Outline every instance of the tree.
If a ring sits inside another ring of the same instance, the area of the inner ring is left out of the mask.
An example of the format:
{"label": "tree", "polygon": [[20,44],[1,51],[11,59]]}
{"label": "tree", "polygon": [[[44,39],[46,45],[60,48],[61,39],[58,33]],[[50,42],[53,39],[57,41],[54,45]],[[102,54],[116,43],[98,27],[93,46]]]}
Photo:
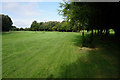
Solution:
{"label": "tree", "polygon": [[16,26],[12,26],[11,30],[14,31],[16,30]]}
{"label": "tree", "polygon": [[37,31],[38,27],[37,21],[33,21],[31,25],[31,30],[33,31]]}
{"label": "tree", "polygon": [[21,27],[20,30],[21,31],[25,30]]}
{"label": "tree", "polygon": [[9,31],[13,26],[12,25],[13,23],[11,19],[8,15],[3,15],[4,14],[0,15],[1,16],[2,16],[2,31]]}
{"label": "tree", "polygon": [[26,31],[30,31],[32,29],[28,28],[23,29]]}
{"label": "tree", "polygon": [[[93,29],[98,30],[98,34],[101,35],[104,29],[107,36],[109,33],[109,29],[114,29],[116,35],[119,36],[120,34],[120,24],[118,19],[120,19],[120,15],[119,17],[120,11],[119,12],[120,6],[120,4],[118,3],[95,3],[79,2],[66,2],[64,3],[60,3],[60,8],[62,8],[62,10],[59,10],[59,14],[62,15],[63,15],[64,19],[70,22],[73,27],[75,26],[76,26],[77,30],[83,29],[87,28],[85,29],[91,30],[93,36]],[[71,28],[73,29],[75,28]]]}
{"label": "tree", "polygon": [[61,22],[54,21],[42,22],[38,23],[37,21],[33,21],[31,25],[31,30],[34,31],[50,31],[55,30],[56,31],[58,27],[58,26],[60,23]]}
{"label": "tree", "polygon": [[[60,10],[59,9],[59,14],[65,16],[63,17],[67,20],[65,21],[69,21],[72,25],[74,27],[76,26],[78,28],[76,29],[80,31],[81,29],[83,32],[82,31],[83,40],[84,42],[84,31],[85,27],[88,23],[88,16],[90,12],[88,5],[85,3],[70,2],[66,2],[63,4],[64,3],[60,3],[60,7],[64,9]],[[71,28],[74,29],[75,29],[75,28]]]}

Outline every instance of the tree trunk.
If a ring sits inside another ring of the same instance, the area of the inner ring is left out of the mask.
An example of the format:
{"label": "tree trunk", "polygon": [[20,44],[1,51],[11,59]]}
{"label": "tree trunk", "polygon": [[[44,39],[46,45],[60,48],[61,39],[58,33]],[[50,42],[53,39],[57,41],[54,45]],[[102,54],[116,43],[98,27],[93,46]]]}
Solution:
{"label": "tree trunk", "polygon": [[96,34],[96,28],[95,30],[95,36]]}
{"label": "tree trunk", "polygon": [[104,35],[106,32],[105,28],[103,31]]}
{"label": "tree trunk", "polygon": [[120,37],[120,29],[118,28],[113,30],[115,31],[115,38],[119,39]]}
{"label": "tree trunk", "polygon": [[84,34],[84,30],[80,30],[82,31],[82,47],[83,47],[87,46],[85,44]]}
{"label": "tree trunk", "polygon": [[82,40],[84,40],[84,29],[82,32]]}
{"label": "tree trunk", "polygon": [[102,33],[103,29],[100,29],[100,35],[102,35]]}
{"label": "tree trunk", "polygon": [[91,31],[90,42],[89,43],[91,48],[93,46],[91,46],[93,42],[93,28]]}
{"label": "tree trunk", "polygon": [[101,34],[100,33],[99,28],[98,31],[97,35]]}
{"label": "tree trunk", "polygon": [[92,37],[93,35],[93,30],[92,28],[91,35]]}
{"label": "tree trunk", "polygon": [[108,36],[109,34],[109,29],[106,29],[105,35]]}

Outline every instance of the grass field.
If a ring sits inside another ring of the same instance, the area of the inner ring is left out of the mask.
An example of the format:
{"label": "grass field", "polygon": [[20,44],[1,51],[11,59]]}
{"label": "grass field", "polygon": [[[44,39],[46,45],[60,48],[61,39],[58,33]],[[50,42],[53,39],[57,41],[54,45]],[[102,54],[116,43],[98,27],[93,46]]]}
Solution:
{"label": "grass field", "polygon": [[24,31],[18,32],[3,32],[2,37],[2,74],[3,78],[118,78],[120,75],[119,71],[120,69],[119,63],[120,53],[120,49],[119,44],[116,44],[110,41],[103,42],[103,40],[99,40],[93,41],[95,43],[96,49],[80,48],[81,42],[81,35],[80,33],[64,32],[40,32]]}

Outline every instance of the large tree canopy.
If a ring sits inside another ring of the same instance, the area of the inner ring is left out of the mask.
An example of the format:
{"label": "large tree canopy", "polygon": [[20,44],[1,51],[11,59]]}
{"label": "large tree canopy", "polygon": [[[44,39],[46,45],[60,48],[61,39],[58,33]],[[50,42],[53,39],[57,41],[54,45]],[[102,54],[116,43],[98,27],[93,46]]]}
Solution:
{"label": "large tree canopy", "polygon": [[72,25],[70,26],[75,26],[76,28],[80,30],[81,29],[91,29],[89,30],[97,29],[99,33],[99,29],[101,34],[104,28],[105,29],[107,33],[108,29],[114,29],[115,33],[118,35],[120,35],[120,22],[119,24],[120,15],[119,17],[120,11],[120,4],[119,2],[115,2],[111,3],[105,2],[100,3],[94,2],[90,3],[86,2],[66,2],[64,3],[60,3],[60,6],[61,10],[59,10],[59,13],[61,16],[62,14],[65,19],[66,20]]}
{"label": "large tree canopy", "polygon": [[12,27],[13,22],[12,21],[10,17],[8,15],[0,15],[1,16],[2,16],[2,31],[9,31]]}

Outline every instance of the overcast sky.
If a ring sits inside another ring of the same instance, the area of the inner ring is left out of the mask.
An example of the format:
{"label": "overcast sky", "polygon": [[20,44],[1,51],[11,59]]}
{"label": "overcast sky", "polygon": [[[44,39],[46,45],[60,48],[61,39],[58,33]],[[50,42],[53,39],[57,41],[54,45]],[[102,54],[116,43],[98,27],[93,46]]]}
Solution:
{"label": "overcast sky", "polygon": [[2,2],[2,14],[4,14],[10,16],[13,22],[13,26],[14,24],[15,26],[20,28],[21,27],[25,28],[26,27],[30,27],[31,23],[35,20],[39,22],[52,21],[60,21],[64,20],[62,18],[62,16],[58,15],[58,13],[57,9],[59,9],[59,2],[55,2],[55,0],[52,1],[54,2],[50,1],[52,2],[47,1],[49,2],[46,1],[42,2],[42,0],[38,0],[40,1],[38,3],[37,0],[31,1],[33,0],[31,0],[28,2],[23,2],[26,0],[21,0],[21,2],[19,2],[19,0],[18,1],[12,0],[10,3],[9,0],[4,0],[4,2]]}

